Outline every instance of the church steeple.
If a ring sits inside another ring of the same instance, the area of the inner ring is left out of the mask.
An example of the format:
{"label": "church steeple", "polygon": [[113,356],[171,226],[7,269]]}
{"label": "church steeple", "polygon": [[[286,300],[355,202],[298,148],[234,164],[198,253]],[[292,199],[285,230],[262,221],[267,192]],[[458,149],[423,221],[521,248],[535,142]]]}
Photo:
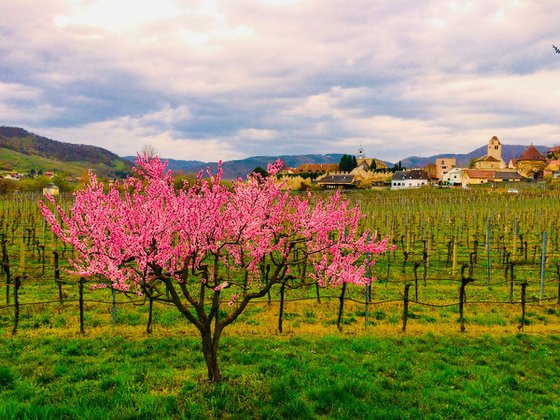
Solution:
{"label": "church steeple", "polygon": [[488,146],[488,151],[487,156],[490,156],[498,160],[498,161],[502,161],[502,146],[499,140],[496,136],[493,136],[490,140]]}
{"label": "church steeple", "polygon": [[358,151],[358,152],[356,156],[357,159],[365,159],[365,155],[363,146],[361,144],[358,150]]}

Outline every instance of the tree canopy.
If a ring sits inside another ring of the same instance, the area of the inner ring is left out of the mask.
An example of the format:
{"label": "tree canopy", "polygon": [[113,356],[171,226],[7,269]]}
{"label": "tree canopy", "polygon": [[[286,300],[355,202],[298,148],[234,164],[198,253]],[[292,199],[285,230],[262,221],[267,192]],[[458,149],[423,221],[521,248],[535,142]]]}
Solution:
{"label": "tree canopy", "polygon": [[357,160],[355,156],[353,155],[348,155],[344,154],[341,159],[339,165],[339,170],[342,172],[350,172],[355,168],[357,167]]}

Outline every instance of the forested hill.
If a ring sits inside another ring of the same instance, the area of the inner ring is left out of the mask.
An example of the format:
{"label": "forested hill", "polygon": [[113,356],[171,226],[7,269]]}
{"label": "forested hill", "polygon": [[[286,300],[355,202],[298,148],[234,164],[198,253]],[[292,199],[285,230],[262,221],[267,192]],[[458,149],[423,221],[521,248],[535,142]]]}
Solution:
{"label": "forested hill", "polygon": [[0,170],[19,170],[24,171],[32,168],[36,170],[41,169],[45,171],[66,172],[74,173],[89,169],[95,170],[98,174],[106,176],[122,176],[129,172],[131,168],[130,162],[107,150],[96,146],[66,143],[46,138],[17,127],[0,126]]}

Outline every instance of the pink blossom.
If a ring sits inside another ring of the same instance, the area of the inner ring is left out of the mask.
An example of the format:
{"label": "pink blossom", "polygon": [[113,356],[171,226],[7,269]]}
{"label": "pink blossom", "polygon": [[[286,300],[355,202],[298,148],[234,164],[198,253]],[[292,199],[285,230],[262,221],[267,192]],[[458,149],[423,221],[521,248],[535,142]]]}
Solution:
{"label": "pink blossom", "polygon": [[215,287],[214,289],[216,292],[220,291],[228,286],[228,282],[226,282],[228,281],[224,282]]}
{"label": "pink blossom", "polygon": [[[111,281],[114,289],[141,293],[146,284],[166,277],[185,285],[185,279],[191,282],[194,278],[216,293],[228,288],[245,296],[252,290],[259,290],[267,284],[263,282],[268,264],[270,276],[276,272],[274,282],[281,282],[294,264],[303,262],[303,254],[313,269],[308,271],[308,277],[326,287],[337,287],[344,283],[367,285],[371,280],[366,277],[367,269],[374,265],[377,256],[389,249],[388,238],[379,240],[365,232],[358,232],[358,223],[363,215],[338,193],[314,201],[311,193],[301,197],[282,190],[274,177],[284,164],[279,160],[268,166],[269,178],[250,177],[234,181],[231,189],[221,183],[222,169],[220,163],[217,174],[210,174],[210,179],[203,179],[201,173],[197,182],[188,189],[176,190],[166,162],[139,155],[134,175],[120,182],[109,183],[107,191],[92,172],[85,188],[75,193],[73,205],[66,212],[48,195],[45,203],[41,203],[41,212],[57,236],[74,247],[76,256],[70,262],[74,273],[84,276],[103,275]],[[230,276],[225,278],[217,267],[227,267]],[[239,284],[237,278],[246,278],[246,284]],[[296,250],[301,262],[294,262]],[[365,254],[372,256],[366,261]]]}
{"label": "pink blossom", "polygon": [[233,294],[228,303],[228,306],[231,307],[233,306],[238,299],[240,295],[238,294]]}

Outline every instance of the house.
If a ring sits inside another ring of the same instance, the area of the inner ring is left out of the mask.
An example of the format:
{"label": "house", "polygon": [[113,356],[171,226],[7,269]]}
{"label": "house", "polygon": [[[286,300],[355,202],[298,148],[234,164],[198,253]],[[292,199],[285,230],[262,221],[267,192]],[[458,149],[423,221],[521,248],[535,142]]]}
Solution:
{"label": "house", "polygon": [[295,173],[295,168],[294,168],[287,166],[283,166],[279,172],[277,173],[280,175],[294,175]]}
{"label": "house", "polygon": [[555,177],[554,173],[560,172],[560,159],[556,160],[551,160],[547,162],[547,165],[544,170],[544,176],[551,176]]}
{"label": "house", "polygon": [[499,140],[495,135],[490,140],[487,147],[487,154],[483,156],[472,161],[472,169],[487,170],[493,170],[502,169],[506,168],[506,165],[502,158],[502,146]]}
{"label": "house", "polygon": [[472,185],[476,185],[488,183],[513,182],[520,182],[526,179],[516,171],[506,170],[497,171],[468,169],[463,171],[462,182],[462,186]]}
{"label": "house", "polygon": [[494,177],[495,171],[474,169],[465,169],[462,174],[462,180],[461,182],[463,186],[472,185],[478,185],[487,183]]}
{"label": "house", "polygon": [[553,160],[557,160],[560,159],[560,146],[556,146],[552,148],[547,152],[547,157]]}
{"label": "house", "polygon": [[409,170],[396,172],[393,176],[391,183],[391,189],[395,189],[418,188],[428,184],[428,174],[423,170],[418,169]]}
{"label": "house", "polygon": [[59,187],[57,186],[53,183],[49,183],[46,187],[43,188],[43,193],[44,195],[48,194],[51,196],[55,196],[59,195]]}
{"label": "house", "polygon": [[24,176],[24,175],[19,173],[13,172],[11,172],[4,176],[5,179],[14,180],[19,180],[25,177]]}
{"label": "house", "polygon": [[512,159],[508,166],[517,170],[521,174],[526,177],[535,179],[542,178],[544,170],[546,166],[546,157],[537,150],[536,147],[531,144],[525,150],[517,159]]}
{"label": "house", "polygon": [[456,167],[456,158],[437,158],[435,164],[436,174],[435,174],[437,179],[441,181],[443,180],[444,175],[454,168]]}
{"label": "house", "polygon": [[294,170],[294,174],[308,174],[317,176],[318,175],[325,174],[338,171],[339,167],[339,164],[335,163],[333,164],[301,164]]}
{"label": "house", "polygon": [[515,171],[496,171],[494,174],[493,178],[490,180],[493,182],[520,182],[525,180],[525,179],[522,175]]}
{"label": "house", "polygon": [[356,180],[354,175],[350,174],[330,174],[332,175],[327,175],[317,180],[316,182],[319,186],[330,189],[342,189],[355,188],[357,184]]}
{"label": "house", "polygon": [[462,185],[462,183],[463,171],[466,169],[460,168],[453,168],[443,175],[443,177],[441,180],[443,185],[447,185],[454,186]]}

